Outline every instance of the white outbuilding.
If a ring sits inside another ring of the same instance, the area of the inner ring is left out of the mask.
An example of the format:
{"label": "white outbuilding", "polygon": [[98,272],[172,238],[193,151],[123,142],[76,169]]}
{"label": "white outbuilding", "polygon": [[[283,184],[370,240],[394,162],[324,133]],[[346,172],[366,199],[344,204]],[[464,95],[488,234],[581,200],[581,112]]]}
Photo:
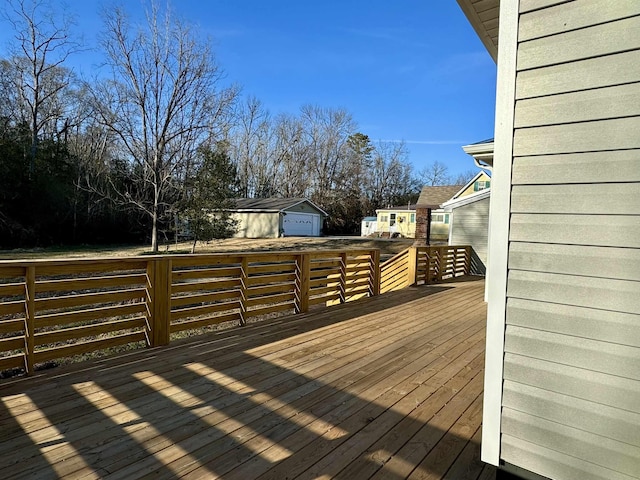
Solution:
{"label": "white outbuilding", "polygon": [[304,198],[241,198],[235,200],[235,207],[232,212],[232,216],[239,222],[235,237],[246,238],[277,238],[283,236],[309,236],[316,237],[321,235],[323,222],[327,216],[326,212],[309,200]]}

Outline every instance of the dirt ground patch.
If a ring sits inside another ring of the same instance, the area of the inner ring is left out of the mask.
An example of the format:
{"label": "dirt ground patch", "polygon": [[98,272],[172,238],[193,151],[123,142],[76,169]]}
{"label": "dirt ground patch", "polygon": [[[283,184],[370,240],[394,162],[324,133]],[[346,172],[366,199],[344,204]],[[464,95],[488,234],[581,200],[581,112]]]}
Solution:
{"label": "dirt ground patch", "polygon": [[[380,249],[382,259],[387,258],[413,245],[414,239],[384,239],[353,237],[285,237],[276,239],[243,239],[236,238],[198,243],[196,253],[252,252],[261,251],[294,250]],[[151,253],[149,246],[107,246],[101,247],[87,246],[74,248],[26,249],[17,249],[0,251],[0,260],[35,259],[68,258],[114,257],[142,255]],[[191,242],[161,245],[159,253],[164,254],[191,253]]]}

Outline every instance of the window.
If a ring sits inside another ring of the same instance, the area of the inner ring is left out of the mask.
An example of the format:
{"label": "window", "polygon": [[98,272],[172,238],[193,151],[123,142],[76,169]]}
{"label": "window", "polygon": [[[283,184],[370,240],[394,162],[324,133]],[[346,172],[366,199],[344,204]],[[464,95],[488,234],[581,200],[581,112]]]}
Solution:
{"label": "window", "polygon": [[390,223],[389,221],[390,226],[394,226],[396,222],[396,215],[395,213],[391,213],[390,216]]}
{"label": "window", "polygon": [[415,213],[411,213],[410,216],[410,223],[415,223]]}
{"label": "window", "polygon": [[448,213],[435,213],[433,214],[432,215],[431,222],[434,223],[438,223],[449,224],[450,222],[450,214]]}
{"label": "window", "polygon": [[484,190],[490,187],[490,181],[486,180],[488,181],[478,181],[474,182],[474,192]]}
{"label": "window", "polygon": [[385,222],[385,224],[388,220],[388,216],[386,215],[381,215],[380,218],[380,222]]}

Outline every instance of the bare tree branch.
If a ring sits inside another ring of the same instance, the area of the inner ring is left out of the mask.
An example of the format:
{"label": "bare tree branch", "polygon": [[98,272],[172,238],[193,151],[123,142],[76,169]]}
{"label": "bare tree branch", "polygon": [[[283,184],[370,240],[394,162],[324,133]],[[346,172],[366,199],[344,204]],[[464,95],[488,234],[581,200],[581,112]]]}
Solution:
{"label": "bare tree branch", "polygon": [[149,215],[152,222],[152,249],[157,252],[158,223],[167,209],[179,199],[181,184],[192,169],[196,150],[200,145],[215,142],[215,135],[238,94],[234,87],[220,88],[222,73],[214,58],[208,41],[200,41],[189,25],[173,18],[168,10],[162,11],[156,3],[152,3],[147,13],[146,25],[134,30],[124,11],[118,8],[104,13],[105,30],[102,39],[102,45],[107,55],[107,63],[111,70],[111,79],[99,83],[92,89],[100,123],[111,132],[120,144],[130,165],[130,172],[135,191],[120,192],[120,197],[124,196],[141,211]]}

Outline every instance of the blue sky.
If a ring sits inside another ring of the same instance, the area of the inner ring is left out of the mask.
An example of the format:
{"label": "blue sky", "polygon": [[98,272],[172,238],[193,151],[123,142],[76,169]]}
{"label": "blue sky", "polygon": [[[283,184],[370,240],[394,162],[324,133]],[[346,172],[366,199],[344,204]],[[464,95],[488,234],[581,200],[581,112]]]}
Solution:
{"label": "blue sky", "polygon": [[[451,174],[473,168],[472,159],[461,150],[460,146],[493,137],[496,67],[454,0],[401,0],[394,2],[378,0],[361,1],[353,0],[294,1],[290,0],[174,0],[171,6],[179,16],[197,25],[203,33],[213,39],[217,58],[229,81],[241,85],[243,94],[258,97],[272,113],[295,112],[304,104],[346,108],[351,112],[361,131],[373,140],[406,141],[410,154],[409,159],[417,170],[436,160],[448,165]],[[94,46],[101,26],[99,10],[106,2],[89,0],[69,0],[66,7],[77,15],[78,28],[88,46]],[[97,60],[95,53],[88,52],[76,58],[77,70],[89,75]],[[134,18],[143,10],[141,0],[129,0],[124,3]],[[0,39],[6,40],[6,33],[0,33]]]}

